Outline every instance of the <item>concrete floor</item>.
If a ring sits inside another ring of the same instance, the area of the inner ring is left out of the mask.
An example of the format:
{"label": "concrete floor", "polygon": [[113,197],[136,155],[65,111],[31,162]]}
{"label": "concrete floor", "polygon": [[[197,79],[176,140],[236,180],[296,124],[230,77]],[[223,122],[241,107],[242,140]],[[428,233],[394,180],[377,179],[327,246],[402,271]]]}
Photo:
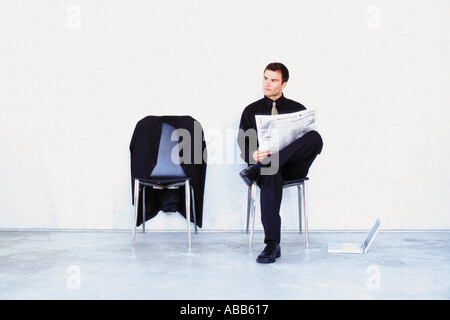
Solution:
{"label": "concrete floor", "polygon": [[333,255],[326,252],[327,243],[335,241],[363,241],[366,232],[310,232],[310,248],[306,250],[304,235],[286,232],[282,236],[282,257],[274,264],[264,265],[255,263],[255,259],[262,249],[263,233],[255,233],[253,249],[248,249],[248,235],[242,232],[200,232],[192,237],[192,250],[187,249],[187,237],[185,232],[149,232],[145,234],[137,233],[136,249],[131,250],[131,233],[106,231],[91,232],[35,231],[0,231],[0,299],[194,299],[217,300],[234,299],[276,299],[450,299],[450,232],[394,232],[380,231],[368,253],[364,255]]}

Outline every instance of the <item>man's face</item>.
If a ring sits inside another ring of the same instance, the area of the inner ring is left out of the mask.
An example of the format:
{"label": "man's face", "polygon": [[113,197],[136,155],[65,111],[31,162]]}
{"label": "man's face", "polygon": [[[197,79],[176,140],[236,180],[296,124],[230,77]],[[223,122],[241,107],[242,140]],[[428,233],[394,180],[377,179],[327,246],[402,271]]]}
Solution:
{"label": "man's face", "polygon": [[282,91],[285,87],[287,84],[287,82],[282,83],[282,75],[281,71],[275,71],[267,70],[264,72],[263,85],[263,89],[264,95],[271,99],[275,100],[281,96],[282,95]]}

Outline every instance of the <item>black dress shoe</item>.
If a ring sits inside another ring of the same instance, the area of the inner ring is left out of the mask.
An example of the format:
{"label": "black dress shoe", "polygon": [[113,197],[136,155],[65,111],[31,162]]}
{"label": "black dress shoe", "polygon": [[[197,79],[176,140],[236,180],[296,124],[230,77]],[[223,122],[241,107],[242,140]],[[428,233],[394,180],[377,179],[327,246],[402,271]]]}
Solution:
{"label": "black dress shoe", "polygon": [[256,261],[259,263],[274,263],[277,257],[278,259],[281,255],[280,245],[277,243],[273,242],[268,244],[267,244],[265,248],[257,258]]}
{"label": "black dress shoe", "polygon": [[252,165],[247,168],[243,170],[239,173],[240,176],[246,184],[250,187],[253,183],[255,181],[259,178],[261,165],[262,164],[258,163],[253,165]]}

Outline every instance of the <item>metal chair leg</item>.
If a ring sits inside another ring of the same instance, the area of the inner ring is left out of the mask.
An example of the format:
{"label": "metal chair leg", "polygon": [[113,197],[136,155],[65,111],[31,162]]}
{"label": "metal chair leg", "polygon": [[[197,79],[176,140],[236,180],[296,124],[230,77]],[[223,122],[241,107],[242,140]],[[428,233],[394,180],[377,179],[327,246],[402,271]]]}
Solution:
{"label": "metal chair leg", "polygon": [[297,185],[298,191],[298,200],[299,218],[299,233],[302,234],[302,222],[303,204],[304,199],[303,197],[302,190],[303,192],[302,184],[298,184],[300,185]]}
{"label": "metal chair leg", "polygon": [[305,226],[306,242],[306,246],[308,249],[309,245],[309,239],[308,220],[308,207],[307,188],[307,183],[306,179],[303,183],[303,204],[304,222]]}
{"label": "metal chair leg", "polygon": [[249,244],[249,248],[252,248],[252,244],[254,229],[255,220],[255,216],[256,202],[255,204],[256,198],[256,182],[254,182],[251,187],[251,227]]}
{"label": "metal chair leg", "polygon": [[142,229],[143,234],[145,234],[145,230],[146,212],[146,186],[144,185],[142,189],[143,207],[143,211],[142,209],[143,214],[143,218]]}
{"label": "metal chair leg", "polygon": [[187,228],[188,232],[188,242],[189,250],[191,247],[191,242],[190,223],[190,185],[189,180],[186,180],[185,183],[185,191],[186,209]]}
{"label": "metal chair leg", "polygon": [[250,214],[251,208],[251,201],[252,203],[251,194],[252,190],[251,185],[249,188],[248,186],[248,191],[247,208],[247,215],[246,230],[247,235],[249,231],[249,229]]}
{"label": "metal chair leg", "polygon": [[139,198],[139,180],[137,179],[135,179],[134,190],[134,200],[135,210],[134,221],[132,239],[132,248],[134,248],[135,244],[136,227],[137,221]]}
{"label": "metal chair leg", "polygon": [[195,233],[196,234],[198,233],[197,228],[197,223],[196,214],[195,205],[194,190],[192,186],[191,187],[191,194],[193,214],[194,221]]}

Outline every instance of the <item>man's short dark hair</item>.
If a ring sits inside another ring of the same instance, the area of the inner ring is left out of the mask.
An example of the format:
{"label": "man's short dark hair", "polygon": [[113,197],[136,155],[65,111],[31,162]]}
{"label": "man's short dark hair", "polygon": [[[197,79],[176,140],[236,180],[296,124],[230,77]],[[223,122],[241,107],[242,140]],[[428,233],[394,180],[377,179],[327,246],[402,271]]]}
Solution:
{"label": "man's short dark hair", "polygon": [[275,62],[268,64],[264,70],[264,73],[266,70],[275,71],[280,71],[282,75],[282,81],[283,83],[288,81],[289,77],[289,72],[287,68],[284,64],[278,62]]}

